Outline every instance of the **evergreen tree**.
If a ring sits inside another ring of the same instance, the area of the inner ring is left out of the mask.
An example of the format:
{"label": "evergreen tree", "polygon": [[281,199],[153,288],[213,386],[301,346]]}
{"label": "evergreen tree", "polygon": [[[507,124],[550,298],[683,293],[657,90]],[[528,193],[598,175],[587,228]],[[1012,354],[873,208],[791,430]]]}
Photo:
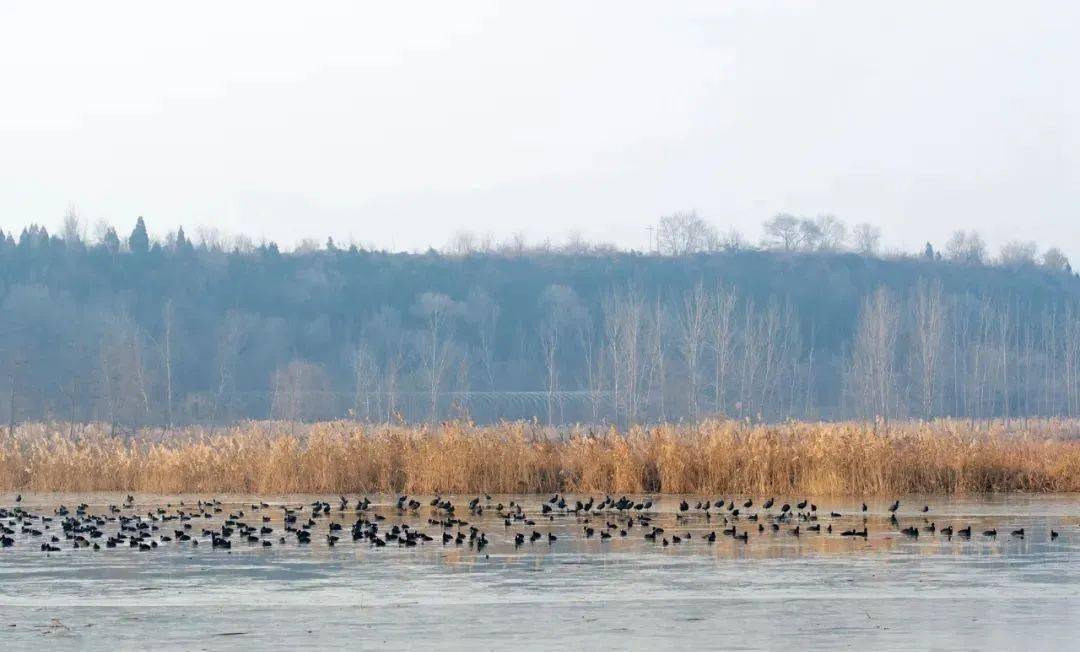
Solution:
{"label": "evergreen tree", "polygon": [[108,252],[115,254],[118,253],[120,248],[120,241],[116,230],[110,226],[106,231],[102,239],[102,244]]}
{"label": "evergreen tree", "polygon": [[130,251],[137,254],[141,254],[146,253],[149,249],[149,238],[142,215],[140,216],[128,240]]}
{"label": "evergreen tree", "polygon": [[192,243],[186,237],[186,235],[182,226],[180,226],[176,234],[175,245],[177,252],[182,253],[190,253],[194,250]]}

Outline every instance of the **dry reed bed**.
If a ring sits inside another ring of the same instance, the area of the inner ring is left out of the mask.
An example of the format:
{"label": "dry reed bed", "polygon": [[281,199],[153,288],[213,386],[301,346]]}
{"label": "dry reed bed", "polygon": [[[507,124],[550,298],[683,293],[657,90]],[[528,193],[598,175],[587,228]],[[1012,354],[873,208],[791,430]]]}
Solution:
{"label": "dry reed bed", "polygon": [[559,432],[533,424],[516,422],[487,426],[453,423],[425,427],[369,426],[344,421],[314,424],[248,423],[212,433],[190,428],[165,435],[149,430],[132,437],[112,436],[101,426],[70,427],[65,424],[28,424],[0,437],[0,490],[61,491],[128,491],[166,493],[367,493],[371,492],[446,493],[646,492],[753,495],[950,493],[1000,491],[1049,492],[1080,491],[1080,422],[1050,420],[1009,428],[1000,423],[973,425],[962,421],[910,422],[885,425],[853,423],[797,423],[758,425],[729,421],[710,422],[695,427],[668,425],[627,431],[577,429]]}

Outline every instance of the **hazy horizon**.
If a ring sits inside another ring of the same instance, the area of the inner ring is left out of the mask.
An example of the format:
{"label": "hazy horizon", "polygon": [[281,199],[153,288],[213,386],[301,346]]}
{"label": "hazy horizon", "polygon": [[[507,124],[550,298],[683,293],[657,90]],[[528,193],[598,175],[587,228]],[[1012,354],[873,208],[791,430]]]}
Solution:
{"label": "hazy horizon", "polygon": [[1080,196],[1078,91],[1072,81],[1080,51],[1073,38],[1080,9],[1069,5],[908,4],[900,8],[841,2],[817,6],[800,3],[689,3],[676,6],[550,3],[541,7],[432,4],[414,12],[398,6],[321,6],[188,4],[182,11],[140,4],[0,6],[0,56],[7,96],[1,105],[0,228],[12,231],[34,221],[56,229],[72,204],[90,226],[102,219],[126,233],[141,214],[156,237],[183,225],[193,235],[201,225],[289,245],[303,239],[354,241],[397,251],[442,247],[461,228],[503,239],[520,232],[536,243],[576,231],[589,240],[644,250],[659,216],[692,209],[723,232],[734,228],[756,243],[762,222],[777,213],[832,214],[851,224],[867,222],[882,228],[885,249],[915,252],[928,240],[940,248],[954,230],[979,230],[993,253],[1009,240],[1031,240],[1080,260],[1080,234],[1071,228]]}

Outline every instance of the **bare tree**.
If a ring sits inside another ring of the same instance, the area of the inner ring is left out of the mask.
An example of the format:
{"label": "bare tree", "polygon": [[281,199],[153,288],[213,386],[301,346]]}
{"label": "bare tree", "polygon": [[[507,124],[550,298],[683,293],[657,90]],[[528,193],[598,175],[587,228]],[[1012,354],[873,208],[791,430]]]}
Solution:
{"label": "bare tree", "polygon": [[689,417],[694,423],[699,419],[698,400],[699,390],[698,383],[700,360],[708,331],[709,301],[702,282],[699,281],[692,289],[684,294],[682,300],[682,309],[679,314],[679,348],[687,376],[687,405]]}
{"label": "bare tree", "polygon": [[754,414],[753,399],[759,376],[763,354],[764,342],[762,320],[752,300],[747,300],[744,305],[740,343],[741,361],[739,400],[736,407],[740,410],[740,414],[744,416],[750,416]]}
{"label": "bare tree", "polygon": [[149,421],[151,414],[149,394],[147,386],[146,371],[143,361],[143,344],[138,325],[131,321],[128,336],[128,342],[131,368],[134,374],[136,385],[141,402],[144,422]]}
{"label": "bare tree", "polygon": [[742,252],[751,248],[751,246],[739,230],[732,228],[726,232],[722,238],[720,244],[720,248],[727,252],[734,253]]}
{"label": "bare tree", "polygon": [[586,311],[575,291],[565,285],[549,285],[540,295],[540,304],[545,314],[540,325],[540,340],[545,362],[546,373],[548,424],[554,423],[555,394],[558,389],[559,379],[559,362],[560,346],[567,346],[560,341],[565,338],[570,339],[572,343],[578,341],[575,332],[582,328],[587,315]]}
{"label": "bare tree", "polygon": [[917,374],[919,385],[921,412],[925,419],[933,416],[940,389],[938,381],[944,342],[945,326],[945,308],[942,285],[939,281],[929,282],[921,278],[917,283],[913,301],[912,312],[914,320],[914,331],[913,346],[918,367]]}
{"label": "bare tree", "polygon": [[946,257],[955,262],[972,265],[978,265],[984,262],[986,255],[986,247],[980,235],[976,231],[968,232],[961,230],[955,232],[946,244]]}
{"label": "bare tree", "polygon": [[74,205],[69,205],[65,213],[61,231],[61,236],[64,241],[65,246],[69,248],[81,248],[85,242],[85,228],[76,208]]}
{"label": "bare tree", "polygon": [[864,299],[859,315],[858,327],[854,344],[850,381],[855,389],[863,416],[887,418],[895,413],[896,397],[896,377],[895,368],[898,316],[892,296],[885,288],[880,288]]}
{"label": "bare tree", "polygon": [[762,368],[761,383],[757,405],[763,418],[769,416],[770,408],[778,414],[785,414],[785,409],[777,398],[777,391],[784,373],[794,364],[791,355],[797,340],[796,320],[793,307],[786,300],[783,304],[774,296],[769,302],[761,319],[758,332],[762,345]]}
{"label": "bare tree", "polygon": [[371,421],[374,410],[372,403],[376,380],[377,372],[375,361],[370,352],[368,344],[362,338],[355,346],[353,355],[354,395],[352,412],[354,417],[363,421]]}
{"label": "bare tree", "polygon": [[737,298],[734,288],[718,284],[710,312],[712,324],[710,345],[715,357],[714,367],[715,379],[714,383],[715,401],[715,411],[722,415],[725,411],[727,391],[727,381],[734,351],[734,342],[736,326],[734,317]]}
{"label": "bare tree", "polygon": [[430,417],[433,422],[438,420],[438,402],[441,385],[452,353],[454,349],[453,342],[448,332],[454,320],[461,312],[461,305],[444,294],[427,292],[419,296],[413,308],[414,313],[426,321],[426,330],[424,335],[425,343],[421,348],[421,359],[427,381],[430,401]]}
{"label": "bare tree", "polygon": [[1053,247],[1044,252],[1042,259],[1042,265],[1047,269],[1056,272],[1071,272],[1071,267],[1068,259],[1060,249]]}
{"label": "bare tree", "polygon": [[673,256],[683,256],[714,249],[719,239],[715,229],[691,211],[672,214],[661,218],[657,231],[657,246],[661,253]]}
{"label": "bare tree", "polygon": [[166,403],[166,423],[170,429],[173,423],[173,334],[175,314],[172,299],[167,299],[163,308],[163,328],[161,352],[165,375]]}
{"label": "bare tree", "polygon": [[325,372],[319,365],[301,360],[294,360],[274,372],[272,382],[272,419],[289,421],[304,421],[327,417],[331,410],[332,400],[329,380]]}
{"label": "bare tree", "polygon": [[832,215],[822,215],[812,219],[786,214],[779,214],[763,223],[766,236],[765,243],[768,247],[779,248],[785,251],[836,251],[844,246],[847,236],[847,229],[845,224]]}
{"label": "bare tree", "polygon": [[832,252],[841,250],[845,247],[847,239],[847,227],[845,223],[832,215],[820,215],[815,220],[816,233],[818,233],[817,248],[822,251]]}
{"label": "bare tree", "polygon": [[123,311],[106,316],[102,328],[102,338],[99,348],[100,384],[103,389],[107,415],[113,434],[121,424],[134,426],[135,422],[145,420],[149,404],[142,365],[141,348],[136,327]]}
{"label": "bare tree", "polygon": [[495,336],[500,315],[500,307],[486,292],[478,288],[474,288],[469,294],[465,303],[465,318],[474,325],[479,345],[479,353],[478,357],[483,371],[487,389],[495,389]]}
{"label": "bare tree", "polygon": [[374,359],[373,363],[381,372],[375,377],[378,384],[376,413],[387,423],[399,418],[399,390],[402,370],[405,365],[405,348],[406,334],[400,314],[390,306],[383,306],[375,311],[373,315],[364,322],[362,329],[363,336]]}
{"label": "bare tree", "polygon": [[600,422],[601,407],[603,400],[603,393],[608,387],[606,382],[607,360],[603,343],[597,343],[598,338],[595,332],[596,327],[590,322],[586,327],[586,331],[582,333],[582,343],[583,363],[586,376],[586,385],[589,395],[590,410],[593,423]]}
{"label": "bare tree", "polygon": [[1080,313],[1075,305],[1069,303],[1066,307],[1062,328],[1062,341],[1061,350],[1063,354],[1061,365],[1063,369],[1062,377],[1064,394],[1065,416],[1074,417],[1080,414],[1080,373]]}
{"label": "bare tree", "polygon": [[603,297],[601,305],[605,351],[605,356],[610,363],[611,379],[612,412],[616,421],[618,420],[620,402],[622,398],[621,391],[621,384],[620,343],[624,336],[624,329],[625,325],[620,317],[620,297],[613,291]]}
{"label": "bare tree", "polygon": [[22,371],[26,364],[26,359],[22,356],[18,356],[11,359],[10,370],[10,385],[8,409],[9,422],[8,427],[8,437],[14,437],[14,429],[17,422],[17,398],[19,391],[22,375]]}
{"label": "bare tree", "polygon": [[868,223],[860,223],[855,226],[853,230],[854,244],[855,251],[861,255],[868,257],[876,256],[880,246],[881,236],[881,232],[879,228]]}
{"label": "bare tree", "polygon": [[649,360],[647,364],[649,383],[649,398],[646,402],[646,410],[649,404],[655,403],[657,416],[661,422],[666,421],[667,417],[667,343],[669,338],[668,309],[659,296],[654,296],[652,315],[647,324]]}
{"label": "bare tree", "polygon": [[[236,365],[243,352],[242,342],[246,333],[251,327],[251,317],[235,310],[231,310],[226,313],[218,338],[216,357],[217,386],[211,411],[211,420],[216,422],[223,412],[228,416],[232,399],[236,386]],[[171,390],[167,389],[167,402],[171,405]],[[171,344],[165,357],[171,358]],[[171,377],[171,370],[166,372],[166,377]],[[168,408],[171,420],[172,408]]]}
{"label": "bare tree", "polygon": [[604,301],[603,307],[605,328],[612,366],[615,410],[622,408],[623,415],[622,424],[629,425],[635,423],[637,418],[642,370],[642,324],[644,316],[644,301],[641,290],[631,285],[625,291],[611,293]]}
{"label": "bare tree", "polygon": [[822,242],[824,235],[821,226],[817,221],[805,218],[801,218],[798,223],[799,235],[799,241],[798,245],[799,249],[806,251],[814,251],[822,248]]}
{"label": "bare tree", "polygon": [[1010,241],[1001,248],[999,255],[999,262],[1002,266],[1015,268],[1022,267],[1035,266],[1036,262],[1037,245],[1033,242]]}
{"label": "bare tree", "polygon": [[766,242],[767,246],[779,247],[786,251],[793,251],[802,246],[804,235],[801,218],[788,214],[778,214],[764,223],[764,229],[766,236]]}
{"label": "bare tree", "polygon": [[479,250],[479,240],[477,236],[473,231],[463,229],[457,231],[446,246],[446,252],[454,255],[465,256],[475,253]]}

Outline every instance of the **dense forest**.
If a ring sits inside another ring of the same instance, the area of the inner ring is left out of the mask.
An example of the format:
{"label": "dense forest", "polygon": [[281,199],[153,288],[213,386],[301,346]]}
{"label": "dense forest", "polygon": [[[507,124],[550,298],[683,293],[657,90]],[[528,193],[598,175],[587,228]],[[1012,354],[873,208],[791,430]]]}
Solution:
{"label": "dense forest", "polygon": [[764,242],[751,246],[735,233],[723,237],[692,213],[662,219],[649,252],[623,251],[573,240],[565,246],[494,245],[464,233],[443,251],[395,253],[309,242],[284,252],[277,245],[205,236],[192,241],[181,229],[155,242],[141,217],[128,236],[103,225],[92,239],[72,213],[57,235],[38,225],[0,235],[0,410],[5,423],[46,419],[105,422],[120,430],[141,426],[274,419],[350,418],[377,421],[537,419],[542,422],[630,423],[726,416],[755,420],[868,418],[1080,416],[1080,281],[1061,252],[1013,242],[991,258],[977,234],[960,232],[938,251],[930,244],[917,254],[879,254],[876,230],[863,224],[850,231],[831,216],[807,219],[782,214],[766,222]]}

